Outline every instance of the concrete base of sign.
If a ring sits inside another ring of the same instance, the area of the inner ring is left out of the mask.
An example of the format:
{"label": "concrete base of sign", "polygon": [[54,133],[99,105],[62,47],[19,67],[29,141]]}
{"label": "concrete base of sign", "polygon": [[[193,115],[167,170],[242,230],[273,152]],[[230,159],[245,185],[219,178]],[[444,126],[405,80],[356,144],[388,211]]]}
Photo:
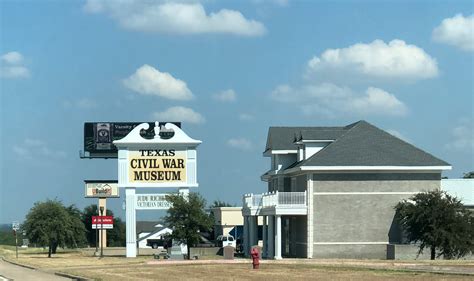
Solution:
{"label": "concrete base of sign", "polygon": [[173,246],[172,247],[170,253],[170,258],[174,260],[183,260],[184,258],[184,254],[183,256],[181,246],[177,245]]}

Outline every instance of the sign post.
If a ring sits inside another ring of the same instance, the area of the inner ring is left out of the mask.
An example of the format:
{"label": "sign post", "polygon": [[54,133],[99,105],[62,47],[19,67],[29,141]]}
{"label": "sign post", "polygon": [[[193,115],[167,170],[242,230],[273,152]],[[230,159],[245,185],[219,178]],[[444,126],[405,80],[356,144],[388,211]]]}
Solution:
{"label": "sign post", "polygon": [[18,260],[18,235],[17,233],[20,228],[20,225],[18,221],[14,221],[12,224],[12,228],[14,233],[15,238],[16,252],[16,257]]}
{"label": "sign post", "polygon": [[[139,205],[137,200],[143,199],[142,194],[136,194],[136,188],[178,188],[182,193],[187,194],[190,187],[198,187],[197,176],[197,159],[196,148],[202,142],[191,138],[174,123],[167,123],[161,127],[159,122],[155,122],[154,135],[152,139],[142,137],[141,131],[150,131],[150,123],[143,123],[135,127],[128,135],[112,143],[118,148],[118,188],[125,188],[126,196],[126,238],[127,242],[126,257],[136,257],[137,252],[136,235],[136,209],[143,209],[146,203]],[[162,204],[165,209],[164,203],[159,200],[147,200],[150,205]]]}

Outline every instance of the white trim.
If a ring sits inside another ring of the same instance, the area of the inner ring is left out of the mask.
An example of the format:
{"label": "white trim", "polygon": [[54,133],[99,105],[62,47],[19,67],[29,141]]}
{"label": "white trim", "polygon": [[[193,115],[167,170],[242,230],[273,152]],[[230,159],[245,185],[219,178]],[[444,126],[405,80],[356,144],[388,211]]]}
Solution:
{"label": "white trim", "polygon": [[332,142],[336,141],[333,139],[329,139],[327,140],[302,140],[295,142],[295,144],[312,143],[319,143]]}
{"label": "white trim", "polygon": [[270,153],[273,154],[296,154],[297,152],[297,150],[271,150]]}
{"label": "white trim", "polygon": [[356,171],[365,170],[451,170],[453,166],[303,166],[299,167],[302,171],[317,170],[331,171],[334,170],[358,170]]}
{"label": "white trim", "polygon": [[415,191],[411,192],[314,192],[313,195],[410,195],[419,193],[422,191]]}
{"label": "white trim", "polygon": [[388,242],[315,242],[312,244],[317,245],[387,245],[390,243]]}

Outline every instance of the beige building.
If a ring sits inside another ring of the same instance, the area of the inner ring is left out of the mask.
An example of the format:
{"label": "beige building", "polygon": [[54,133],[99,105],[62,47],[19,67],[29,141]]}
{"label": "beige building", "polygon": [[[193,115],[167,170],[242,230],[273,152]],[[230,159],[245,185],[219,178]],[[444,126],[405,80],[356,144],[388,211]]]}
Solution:
{"label": "beige building", "polygon": [[[228,235],[233,229],[234,236],[241,236],[241,232],[239,232],[243,226],[242,207],[218,207],[210,209],[214,215],[214,220],[215,218],[214,224],[215,236],[222,235]],[[237,232],[236,235],[234,233]]]}

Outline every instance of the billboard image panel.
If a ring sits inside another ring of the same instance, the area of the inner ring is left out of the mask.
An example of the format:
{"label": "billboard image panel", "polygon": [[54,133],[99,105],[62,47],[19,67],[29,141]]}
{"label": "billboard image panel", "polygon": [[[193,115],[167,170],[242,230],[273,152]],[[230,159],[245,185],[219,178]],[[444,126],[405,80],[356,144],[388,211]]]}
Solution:
{"label": "billboard image panel", "polygon": [[[113,141],[122,139],[130,133],[135,127],[145,122],[85,122],[84,125],[84,153],[83,158],[117,158],[117,149],[113,142]],[[147,139],[152,139],[154,136],[154,122],[146,122],[150,125],[149,129],[141,131],[141,136]],[[173,132],[168,132],[165,130],[160,130],[160,136],[165,139],[172,137]],[[181,122],[159,122],[159,126],[163,126],[167,123],[172,123],[181,128]]]}

